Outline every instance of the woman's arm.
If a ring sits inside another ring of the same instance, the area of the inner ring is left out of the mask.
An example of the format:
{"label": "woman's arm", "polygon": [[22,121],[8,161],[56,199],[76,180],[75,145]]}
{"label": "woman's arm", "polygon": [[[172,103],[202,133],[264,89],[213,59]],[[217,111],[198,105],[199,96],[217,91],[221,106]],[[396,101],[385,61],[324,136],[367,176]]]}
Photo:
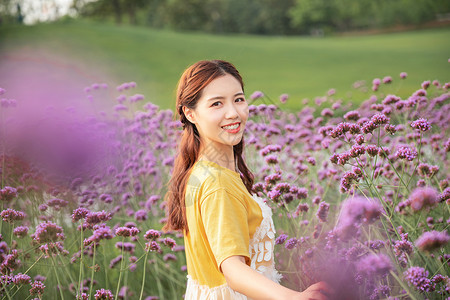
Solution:
{"label": "woman's arm", "polygon": [[328,293],[331,293],[330,288],[323,282],[318,283],[311,286],[303,292],[299,292],[289,289],[278,284],[267,278],[263,275],[254,270],[245,264],[244,256],[232,256],[221,262],[221,268],[228,284],[232,289],[253,299],[264,300],[285,300],[327,300],[328,298],[321,291]]}

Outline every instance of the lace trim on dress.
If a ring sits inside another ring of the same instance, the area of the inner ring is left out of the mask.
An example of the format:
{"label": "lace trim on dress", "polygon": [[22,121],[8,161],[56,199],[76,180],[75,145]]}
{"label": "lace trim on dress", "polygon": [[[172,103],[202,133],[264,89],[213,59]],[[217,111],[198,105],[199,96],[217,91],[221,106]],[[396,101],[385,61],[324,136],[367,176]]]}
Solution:
{"label": "lace trim on dress", "polygon": [[262,213],[263,219],[259,227],[257,228],[253,237],[249,244],[249,249],[251,260],[251,267],[275,282],[279,283],[282,277],[274,267],[274,238],[276,233],[272,217],[272,209],[265,203],[263,199],[255,195],[252,197],[260,206]]}

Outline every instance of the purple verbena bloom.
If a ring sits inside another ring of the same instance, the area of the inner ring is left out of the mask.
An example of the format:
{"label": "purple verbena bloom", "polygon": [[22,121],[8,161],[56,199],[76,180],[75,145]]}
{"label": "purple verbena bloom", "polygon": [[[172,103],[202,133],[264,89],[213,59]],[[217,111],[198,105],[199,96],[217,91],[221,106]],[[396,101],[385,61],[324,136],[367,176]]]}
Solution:
{"label": "purple verbena bloom", "polygon": [[147,212],[147,211],[142,209],[137,211],[136,211],[134,215],[136,220],[139,221],[143,221],[147,220],[148,217]]}
{"label": "purple verbena bloom", "polygon": [[426,90],[430,85],[431,82],[428,80],[423,82],[422,81],[421,87]]}
{"label": "purple verbena bloom", "polygon": [[12,281],[15,285],[26,284],[30,284],[31,282],[31,277],[25,274],[19,273],[20,274],[15,275]]}
{"label": "purple verbena bloom", "polygon": [[290,250],[294,248],[298,243],[298,240],[296,238],[292,238],[288,240],[287,240],[285,244],[285,248]]}
{"label": "purple verbena bloom", "polygon": [[388,256],[383,254],[368,254],[359,260],[357,264],[357,268],[359,272],[369,277],[382,276],[386,275],[393,267],[391,262]]}
{"label": "purple verbena bloom", "polygon": [[431,129],[431,125],[430,124],[426,119],[422,118],[416,120],[411,123],[411,127],[418,130],[423,131],[427,131]]}
{"label": "purple verbena bloom", "polygon": [[417,188],[412,191],[409,197],[409,203],[411,207],[412,210],[416,212],[419,211],[424,208],[428,207],[432,207],[438,203],[438,194],[437,190],[431,187],[425,187],[421,188]]}
{"label": "purple verbena bloom", "polygon": [[145,233],[144,238],[150,241],[151,240],[155,240],[161,236],[161,233],[159,231],[152,229],[149,230]]}
{"label": "purple verbena bloom", "polygon": [[88,209],[81,207],[78,208],[73,211],[72,217],[72,221],[74,222],[78,222],[77,221],[85,218],[90,212]]}
{"label": "purple verbena bloom", "polygon": [[377,125],[386,124],[389,122],[389,118],[385,115],[381,113],[377,113],[379,114],[376,114],[371,117],[371,121],[375,124]]}
{"label": "purple verbena bloom", "polygon": [[162,242],[165,245],[170,248],[172,248],[176,246],[176,244],[175,240],[169,237],[162,239],[161,243]]}
{"label": "purple verbena bloom", "polygon": [[169,254],[165,254],[163,257],[163,259],[165,262],[170,261],[176,261],[177,259],[177,257],[173,254],[171,253],[167,253]]}
{"label": "purple verbena bloom", "polygon": [[390,76],[385,76],[382,81],[383,81],[384,84],[388,84],[392,82],[392,77]]}
{"label": "purple verbena bloom", "polygon": [[115,247],[120,250],[122,250],[131,254],[133,254],[135,250],[135,244],[127,242],[116,242]]}
{"label": "purple verbena bloom", "polygon": [[124,256],[120,255],[114,258],[110,261],[109,268],[111,268],[111,269],[115,267],[118,263],[122,261],[123,257]]}
{"label": "purple verbena bloom", "polygon": [[413,161],[417,156],[417,151],[413,148],[412,147],[403,145],[398,148],[395,154],[396,157],[400,159],[404,159],[408,161]]}
{"label": "purple verbena bloom", "polygon": [[272,144],[274,145],[268,145],[261,150],[260,151],[260,155],[262,156],[266,156],[271,153],[276,152],[280,152],[282,148],[281,146],[277,144]]}
{"label": "purple verbena bloom", "polygon": [[18,193],[16,188],[10,187],[11,186],[7,186],[2,189],[0,189],[0,201],[9,201],[16,197]]}
{"label": "purple verbena bloom", "polygon": [[401,71],[400,76],[401,79],[405,79],[407,77],[407,73],[406,72],[402,72]]}
{"label": "purple verbena bloom", "polygon": [[320,222],[327,222],[327,218],[330,205],[329,204],[325,202],[321,202],[319,205],[319,207],[316,215],[318,218]]}
{"label": "purple verbena bloom", "polygon": [[434,285],[428,277],[429,276],[429,272],[423,268],[421,267],[411,267],[406,271],[404,272],[404,276],[407,281],[418,290],[422,292],[430,292],[434,290]]}
{"label": "purple verbena bloom", "polygon": [[267,164],[278,164],[278,159],[277,155],[272,154],[265,156],[265,160]]}
{"label": "purple verbena bloom", "polygon": [[289,95],[287,94],[282,94],[279,99],[281,103],[286,103],[289,97]]}
{"label": "purple verbena bloom", "polygon": [[161,248],[159,244],[157,243],[159,242],[154,241],[150,241],[145,244],[145,251],[160,252],[161,250]]}
{"label": "purple verbena bloom", "polygon": [[13,233],[16,237],[21,238],[25,237],[28,233],[29,228],[26,226],[19,226],[14,229]]}
{"label": "purple verbena bloom", "polygon": [[278,236],[275,240],[275,244],[284,244],[284,243],[288,237],[288,235],[284,234],[282,234]]}
{"label": "purple verbena bloom", "polygon": [[344,115],[344,119],[348,120],[349,122],[350,120],[357,121],[360,117],[360,113],[358,111],[354,110],[355,111],[349,111]]}
{"label": "purple verbena bloom", "polygon": [[5,222],[12,223],[16,221],[20,221],[24,219],[26,216],[26,214],[20,211],[17,211],[13,209],[9,208],[4,210],[0,213],[0,215]]}
{"label": "purple verbena bloom", "polygon": [[38,295],[40,298],[44,292],[45,286],[41,281],[33,281],[35,282],[31,283],[31,289],[29,291],[31,295]]}
{"label": "purple verbena bloom", "polygon": [[62,227],[50,221],[46,221],[39,224],[38,225],[34,234],[30,235],[37,243],[42,244],[44,243],[55,242],[59,240],[64,240],[65,238]]}
{"label": "purple verbena bloom", "polygon": [[103,289],[97,290],[94,296],[95,298],[95,300],[112,300],[115,298],[110,290],[106,290],[102,288]]}
{"label": "purple verbena bloom", "polygon": [[249,97],[253,100],[257,100],[256,99],[264,97],[264,93],[260,91],[256,91]]}
{"label": "purple verbena bloom", "polygon": [[364,197],[357,196],[355,197],[346,199],[343,203],[339,220],[337,228],[337,232],[344,238],[354,237],[358,230],[361,224],[369,224],[380,218],[381,214],[383,213],[383,209],[379,203],[376,199],[368,199]]}
{"label": "purple verbena bloom", "polygon": [[416,241],[415,243],[416,247],[423,251],[427,251],[430,252],[434,250],[438,249],[444,246],[449,242],[450,238],[449,234],[445,231],[439,232],[440,231],[436,231],[432,231],[426,232],[421,235]]}
{"label": "purple verbena bloom", "polygon": [[112,214],[105,211],[101,211],[97,212],[90,212],[85,216],[86,222],[87,223],[92,226],[101,222],[105,222],[111,220],[112,218]]}

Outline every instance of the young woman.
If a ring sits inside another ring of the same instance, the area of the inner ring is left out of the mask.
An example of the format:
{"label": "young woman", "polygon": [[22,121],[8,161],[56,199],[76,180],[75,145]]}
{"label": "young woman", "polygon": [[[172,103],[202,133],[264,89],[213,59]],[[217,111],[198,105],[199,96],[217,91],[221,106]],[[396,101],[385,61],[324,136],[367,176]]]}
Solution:
{"label": "young woman", "polygon": [[273,252],[275,232],[271,211],[261,198],[252,195],[253,177],[243,158],[244,139],[243,135],[249,112],[243,89],[243,82],[239,73],[233,65],[224,61],[215,60],[197,62],[184,71],[178,84],[176,104],[178,114],[183,125],[183,133],[180,142],[167,197],[168,219],[164,230],[183,230],[188,273],[188,280],[185,299],[299,299],[327,299],[325,294],[330,292],[329,287],[322,282],[313,285],[303,292],[297,292],[279,285],[280,276],[275,269]]}

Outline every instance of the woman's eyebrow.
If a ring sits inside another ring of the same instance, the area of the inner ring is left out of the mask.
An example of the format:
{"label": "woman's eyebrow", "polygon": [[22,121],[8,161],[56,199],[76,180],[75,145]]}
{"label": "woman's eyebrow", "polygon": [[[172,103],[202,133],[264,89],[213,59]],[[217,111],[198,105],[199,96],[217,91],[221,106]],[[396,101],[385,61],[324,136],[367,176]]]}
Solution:
{"label": "woman's eyebrow", "polygon": [[[223,96],[216,96],[211,98],[210,97],[207,101],[217,100],[221,100],[226,98]],[[237,93],[232,97],[241,96],[239,95],[244,95],[244,93],[243,92],[239,92]]]}

